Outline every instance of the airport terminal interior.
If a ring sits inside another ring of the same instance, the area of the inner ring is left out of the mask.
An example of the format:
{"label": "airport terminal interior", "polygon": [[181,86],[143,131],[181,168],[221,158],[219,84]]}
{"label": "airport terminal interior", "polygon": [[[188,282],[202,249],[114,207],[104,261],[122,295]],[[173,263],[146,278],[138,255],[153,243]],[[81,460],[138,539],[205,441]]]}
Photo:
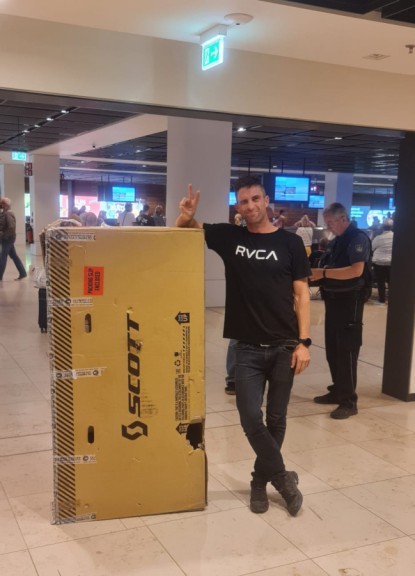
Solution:
{"label": "airport terminal interior", "polygon": [[[255,515],[248,509],[250,476],[253,460],[253,453],[240,427],[234,397],[224,394],[227,341],[222,338],[224,308],[206,309],[206,451],[208,462],[208,506],[202,511],[56,525],[51,524],[51,504],[53,499],[50,377],[47,334],[41,333],[37,324],[38,294],[29,278],[17,282],[14,266],[10,261],[0,289],[1,314],[0,351],[1,370],[0,469],[0,573],[5,576],[310,576],[338,575],[393,576],[413,574],[415,564],[415,412],[412,404],[403,402],[381,393],[383,356],[387,307],[377,303],[376,289],[365,307],[363,344],[358,367],[359,414],[347,420],[335,421],[329,417],[330,406],[313,404],[312,397],[323,392],[330,378],[325,357],[323,328],[324,316],[323,303],[314,292],[312,298],[312,361],[310,367],[295,380],[289,408],[288,428],[283,450],[287,468],[298,471],[305,504],[296,518],[289,515],[281,498],[273,488],[269,488],[270,508],[265,514]],[[28,253],[25,265],[37,263]],[[164,484],[169,491],[168,476]]]}
{"label": "airport terminal interior", "polygon": [[[290,228],[306,211],[317,224],[314,236],[324,234],[322,208],[343,194],[355,223],[365,230],[397,212],[401,223],[400,247],[413,238],[413,186],[415,159],[413,103],[415,1],[399,0],[211,0],[129,0],[74,2],[1,0],[0,7],[2,46],[0,94],[0,186],[18,210],[17,251],[27,268],[43,266],[38,235],[45,225],[85,205],[88,212],[106,211],[111,226],[131,193],[136,216],[147,201],[153,211],[160,203],[171,227],[184,177],[197,165],[205,190],[216,177],[221,182],[198,208],[204,214],[233,222],[235,197],[231,182],[248,173],[261,177],[276,195],[276,175],[306,181],[306,197],[293,202],[272,198],[273,218],[284,207]],[[227,340],[223,338],[224,307],[213,305],[205,308],[205,383],[206,415],[203,446],[207,459],[207,506],[199,510],[55,524],[52,503],[56,500],[53,409],[49,335],[38,326],[38,290],[30,275],[16,282],[17,272],[10,258],[0,288],[0,576],[408,576],[415,573],[415,405],[382,392],[385,365],[391,371],[390,355],[384,358],[385,344],[405,326],[404,358],[415,368],[408,351],[413,345],[413,258],[403,261],[403,252],[396,255],[399,281],[392,298],[380,303],[376,286],[364,308],[363,342],[358,363],[358,414],[342,421],[329,418],[333,406],[312,402],[331,382],[325,353],[324,306],[316,287],[311,287],[311,364],[295,381],[288,408],[287,432],[282,450],[287,470],[297,471],[304,503],[296,517],[290,516],[281,495],[268,484],[269,510],[261,515],[249,511],[250,485],[254,454],[241,428],[235,397],[225,393]],[[227,33],[224,66],[201,71],[202,36],[218,29]],[[168,161],[168,149],[181,149],[181,134],[200,121],[197,138],[186,138],[179,163]],[[206,294],[211,294],[212,261],[206,267]],[[413,400],[414,375],[405,382],[407,400]],[[165,475],[165,492],[171,491],[171,479]],[[399,184],[401,208],[395,205]],[[197,163],[187,160],[195,150]],[[116,501],[117,495],[109,492],[108,501]]]}

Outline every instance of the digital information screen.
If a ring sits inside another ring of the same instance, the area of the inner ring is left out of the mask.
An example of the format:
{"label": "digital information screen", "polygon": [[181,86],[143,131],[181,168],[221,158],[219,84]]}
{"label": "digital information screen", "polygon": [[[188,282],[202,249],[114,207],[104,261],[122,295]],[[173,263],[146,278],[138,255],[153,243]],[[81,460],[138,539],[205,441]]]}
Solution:
{"label": "digital information screen", "polygon": [[319,209],[324,208],[324,195],[314,195],[312,193],[309,197],[308,207],[311,208],[317,208]]}
{"label": "digital information screen", "polygon": [[130,187],[112,186],[112,201],[117,202],[135,202],[135,187]]}
{"label": "digital information screen", "polygon": [[275,176],[275,202],[283,201],[284,202],[308,202],[309,196],[309,183],[310,181],[308,177],[284,176]]}
{"label": "digital information screen", "polygon": [[350,217],[356,221],[358,227],[362,229],[367,229],[371,227],[373,223],[374,218],[376,215],[380,223],[385,219],[390,217],[390,210],[371,209],[371,206],[352,206],[351,209]]}

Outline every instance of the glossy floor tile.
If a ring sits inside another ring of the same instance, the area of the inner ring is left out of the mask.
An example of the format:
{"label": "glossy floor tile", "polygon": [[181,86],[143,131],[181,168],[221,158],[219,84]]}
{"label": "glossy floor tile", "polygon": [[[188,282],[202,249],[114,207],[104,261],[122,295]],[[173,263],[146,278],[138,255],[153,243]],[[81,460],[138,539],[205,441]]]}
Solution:
{"label": "glossy floor tile", "polygon": [[280,495],[269,485],[270,508],[264,515],[253,515],[249,509],[249,486],[254,456],[240,425],[234,397],[224,394],[227,342],[222,339],[223,308],[211,308],[206,311],[206,449],[209,465],[208,506],[202,511],[62,525],[51,525],[51,503],[53,499],[49,362],[47,335],[41,334],[37,325],[37,291],[28,280],[15,283],[13,265],[9,264],[0,288],[0,576],[396,576],[406,576],[415,573],[415,404],[400,402],[381,393],[383,352],[387,308],[368,303],[365,308],[364,339],[358,369],[359,414],[345,421],[335,421],[329,418],[331,407],[314,404],[313,397],[323,393],[330,382],[324,347],[324,304],[316,298],[312,302],[312,362],[309,369],[295,380],[288,412],[288,426],[283,451],[287,469],[298,471],[305,504],[296,518],[290,516]]}
{"label": "glossy floor tile", "polygon": [[304,506],[295,519],[291,518],[285,511],[275,506],[271,506],[266,521],[304,553],[311,558],[358,547],[369,544],[401,537],[405,535],[399,530],[336,490],[309,495],[306,497]]}
{"label": "glossy floor tile", "polygon": [[319,558],[314,561],[322,567],[329,576],[337,576],[341,574],[345,576],[401,576],[413,574],[415,571],[415,541],[407,538],[393,540],[370,546],[359,547],[351,551],[341,553]]}
{"label": "glossy floor tile", "polygon": [[168,551],[177,561],[188,576],[209,576],[213,574],[234,576],[294,562],[306,558],[298,549],[259,517],[254,515],[246,507],[190,519],[178,520],[171,523],[158,524],[151,529]]}

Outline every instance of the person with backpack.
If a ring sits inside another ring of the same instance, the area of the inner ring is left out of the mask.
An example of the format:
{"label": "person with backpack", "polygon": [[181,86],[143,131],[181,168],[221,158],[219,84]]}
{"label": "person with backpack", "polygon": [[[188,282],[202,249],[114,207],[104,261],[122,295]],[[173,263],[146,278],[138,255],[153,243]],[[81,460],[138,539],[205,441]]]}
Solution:
{"label": "person with backpack", "polygon": [[328,393],[314,398],[316,404],[338,404],[337,408],[331,412],[330,416],[335,419],[345,419],[358,413],[356,388],[357,382],[357,363],[362,340],[362,326],[364,303],[367,297],[371,276],[368,263],[371,255],[371,243],[369,237],[362,231],[354,227],[351,223],[345,207],[339,203],[332,203],[322,211],[325,224],[334,237],[329,243],[325,254],[320,261],[320,267],[312,269],[311,281],[321,281],[320,288],[325,305],[325,334],[326,356],[330,369],[332,384],[328,386]]}

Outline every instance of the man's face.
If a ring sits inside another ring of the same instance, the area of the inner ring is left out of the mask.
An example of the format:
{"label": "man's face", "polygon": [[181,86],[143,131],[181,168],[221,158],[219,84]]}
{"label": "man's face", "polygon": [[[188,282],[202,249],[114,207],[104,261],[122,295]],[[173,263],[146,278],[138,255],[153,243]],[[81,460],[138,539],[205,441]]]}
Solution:
{"label": "man's face", "polygon": [[328,214],[324,216],[324,220],[327,228],[336,236],[342,235],[349,225],[349,222],[345,215],[340,215]]}
{"label": "man's face", "polygon": [[237,210],[245,220],[247,224],[257,224],[263,222],[264,220],[268,220],[266,209],[269,203],[269,198],[264,193],[260,186],[253,186],[240,188],[237,194],[237,203],[236,208]]}

